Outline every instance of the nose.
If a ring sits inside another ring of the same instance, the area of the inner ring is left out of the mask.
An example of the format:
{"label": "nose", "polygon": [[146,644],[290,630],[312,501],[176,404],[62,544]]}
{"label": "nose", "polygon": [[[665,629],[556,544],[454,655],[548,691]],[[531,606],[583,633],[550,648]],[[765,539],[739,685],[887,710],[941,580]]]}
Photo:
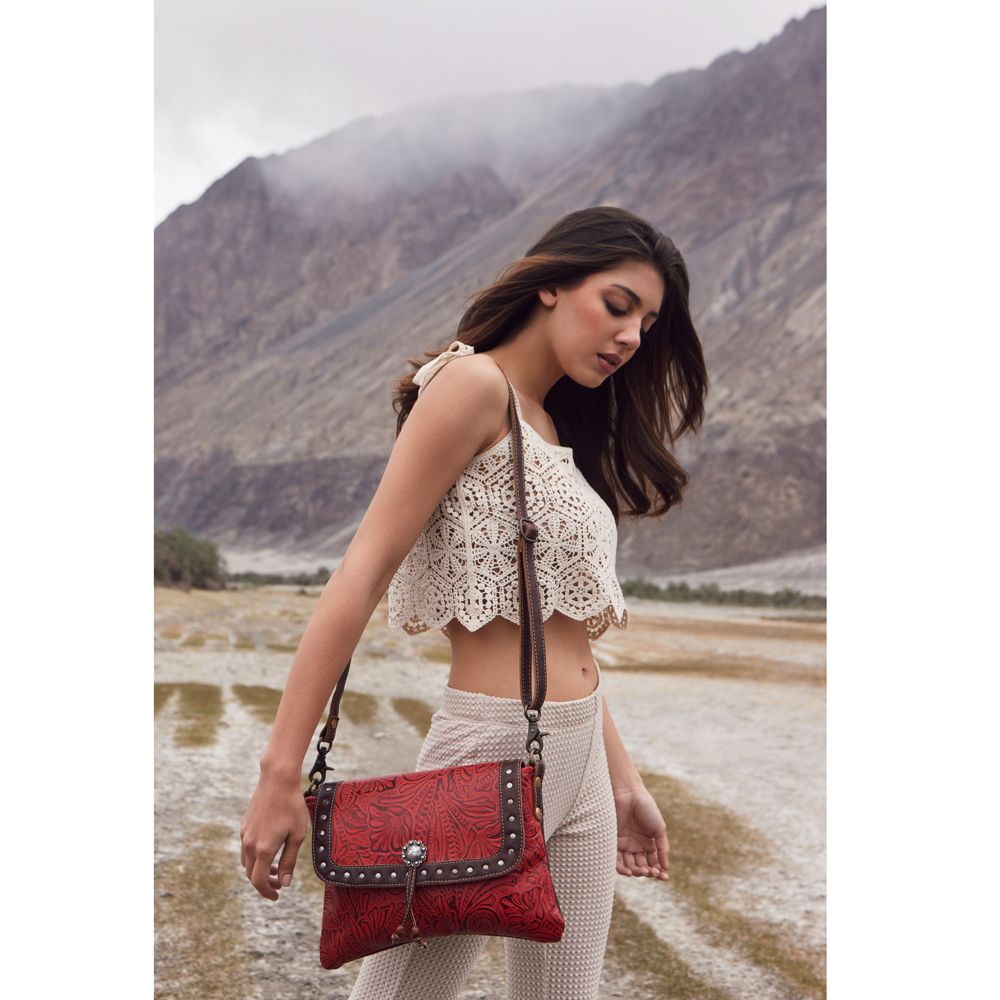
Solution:
{"label": "nose", "polygon": [[623,328],[616,338],[616,342],[622,347],[623,351],[630,354],[637,349],[641,341],[641,321]]}

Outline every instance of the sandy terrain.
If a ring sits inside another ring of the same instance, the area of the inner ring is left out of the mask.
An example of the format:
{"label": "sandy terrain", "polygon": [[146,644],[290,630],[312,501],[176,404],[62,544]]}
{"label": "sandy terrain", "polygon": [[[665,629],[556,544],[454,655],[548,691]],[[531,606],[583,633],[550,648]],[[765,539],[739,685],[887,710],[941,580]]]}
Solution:
{"label": "sandy terrain", "polygon": [[[825,623],[814,614],[629,600],[630,628],[611,630],[594,645],[618,728],[665,815],[672,844],[673,877],[670,883],[620,877],[605,965],[601,997],[666,998],[809,998],[825,996]],[[293,883],[277,904],[261,899],[248,884],[239,865],[239,827],[289,664],[319,592],[275,587],[258,590],[186,593],[157,588],[155,653],[157,996],[177,1000],[347,998],[357,967],[326,972],[317,963],[322,886],[301,854]],[[387,630],[384,602],[372,618],[353,659],[334,759],[341,777],[387,773],[411,767],[447,679],[449,646],[439,632],[415,637]],[[494,938],[469,979],[464,997],[504,997],[504,943]]]}

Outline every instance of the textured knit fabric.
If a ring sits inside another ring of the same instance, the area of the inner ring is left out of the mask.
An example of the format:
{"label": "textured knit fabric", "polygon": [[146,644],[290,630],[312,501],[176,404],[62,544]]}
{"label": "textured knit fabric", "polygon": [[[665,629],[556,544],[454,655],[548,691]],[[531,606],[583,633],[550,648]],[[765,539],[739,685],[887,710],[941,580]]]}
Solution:
{"label": "textured knit fabric", "polygon": [[[510,432],[500,441],[474,457],[442,499],[391,580],[388,590],[388,625],[414,635],[437,627],[446,634],[453,618],[474,632],[498,616],[519,625],[517,550],[512,440]],[[540,530],[534,548],[543,622],[556,610],[576,620],[585,620],[589,638],[596,639],[612,624],[621,629],[627,627],[627,610],[616,572],[617,528],[611,510],[576,467],[571,447],[549,444],[523,418],[515,392],[515,406],[522,425],[527,513]],[[421,393],[431,378],[446,363],[469,353],[469,346],[457,341],[417,372]]]}
{"label": "textured knit fabric", "polygon": [[[545,702],[540,715],[544,736],[543,825],[553,883],[566,926],[560,942],[541,943],[505,937],[509,1000],[590,1000],[597,997],[611,917],[616,877],[617,824],[603,735],[603,696],[598,665],[598,687],[584,699]],[[434,715],[415,767],[419,770],[501,759],[523,754],[527,730],[521,701],[447,687],[441,707]],[[426,950],[414,942],[363,958],[350,1000],[454,1000],[489,938],[478,934],[429,939]]]}

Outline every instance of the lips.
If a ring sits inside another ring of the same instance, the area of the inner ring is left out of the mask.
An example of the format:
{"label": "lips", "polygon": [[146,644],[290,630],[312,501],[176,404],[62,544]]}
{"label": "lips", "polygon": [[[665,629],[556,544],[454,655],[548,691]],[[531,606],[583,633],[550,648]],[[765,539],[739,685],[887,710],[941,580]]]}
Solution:
{"label": "lips", "polygon": [[598,357],[602,358],[607,364],[613,368],[616,368],[620,364],[619,360],[613,357],[603,354],[598,354]]}

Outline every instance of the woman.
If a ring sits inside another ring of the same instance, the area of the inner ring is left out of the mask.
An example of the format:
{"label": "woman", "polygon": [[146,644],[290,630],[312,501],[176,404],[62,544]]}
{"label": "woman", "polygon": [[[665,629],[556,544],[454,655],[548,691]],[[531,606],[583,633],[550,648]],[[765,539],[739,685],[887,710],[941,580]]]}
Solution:
{"label": "woman", "polygon": [[[599,666],[589,644],[610,626],[627,627],[627,613],[614,569],[621,501],[632,515],[660,516],[678,502],[689,477],[663,444],[702,424],[707,381],[702,349],[689,316],[687,267],[671,240],[628,211],[604,206],[569,213],[474,299],[458,326],[459,340],[401,380],[397,393],[397,438],[378,488],[340,565],[325,587],[296,653],[241,831],[241,862],[258,893],[271,900],[288,884],[309,824],[300,786],[303,761],[331,693],[382,595],[389,589],[389,624],[415,634],[439,626],[452,643],[449,682],[414,769],[423,770],[521,754],[525,723],[518,675],[519,637],[508,379],[522,424],[528,511],[539,525],[535,556],[543,614],[548,684],[541,722],[545,732],[545,836],[552,878],[566,923],[561,941],[546,943],[506,938],[509,998],[584,1000],[597,994],[613,903],[615,875],[669,879],[667,824],[627,753],[602,694]],[[458,935],[433,940],[434,948],[399,946],[363,958],[351,1000],[455,998],[487,940],[484,936]]]}

